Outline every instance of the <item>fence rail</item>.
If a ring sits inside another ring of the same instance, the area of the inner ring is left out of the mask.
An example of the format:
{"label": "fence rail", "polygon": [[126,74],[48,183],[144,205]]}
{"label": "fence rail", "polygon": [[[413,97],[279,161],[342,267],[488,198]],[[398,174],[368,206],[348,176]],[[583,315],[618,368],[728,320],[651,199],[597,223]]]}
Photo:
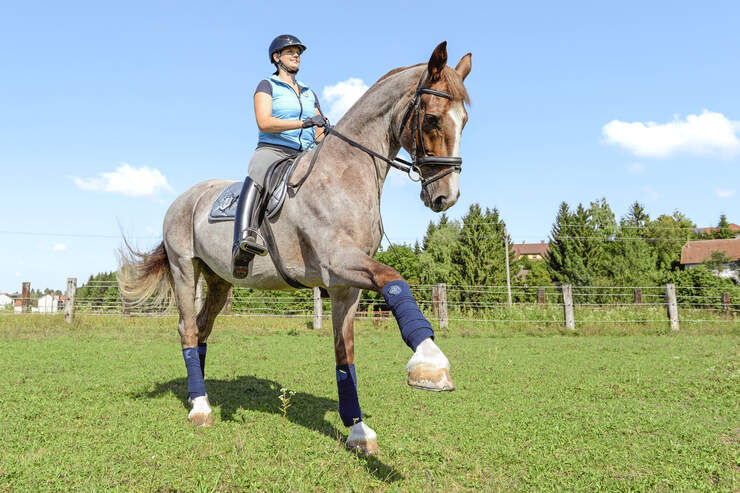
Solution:
{"label": "fence rail", "polygon": [[[448,285],[411,285],[421,310],[441,328],[447,328],[450,321],[458,322],[529,324],[548,326],[556,325],[572,329],[597,321],[604,324],[668,324],[672,330],[679,330],[681,324],[709,323],[732,324],[740,322],[740,289],[730,292],[711,286],[677,287],[671,284],[663,286],[548,286],[514,287],[510,291],[505,286]],[[15,298],[13,312],[64,313],[66,322],[72,322],[76,313],[93,314],[118,314],[132,316],[160,316],[176,314],[175,307],[164,308],[153,303],[144,303],[134,307],[122,301],[116,281],[90,281],[78,289],[76,279],[69,277],[65,296],[31,297],[30,283],[23,283],[22,295]],[[321,328],[323,318],[329,318],[328,301],[321,299],[319,289],[290,292],[260,292],[247,288],[236,287],[231,289],[222,313],[232,316],[304,318],[313,319],[313,327]],[[376,293],[366,293],[362,298],[356,318],[377,320],[389,318],[389,313],[382,299]],[[199,283],[195,296],[196,306],[201,307],[207,297],[207,286]]]}

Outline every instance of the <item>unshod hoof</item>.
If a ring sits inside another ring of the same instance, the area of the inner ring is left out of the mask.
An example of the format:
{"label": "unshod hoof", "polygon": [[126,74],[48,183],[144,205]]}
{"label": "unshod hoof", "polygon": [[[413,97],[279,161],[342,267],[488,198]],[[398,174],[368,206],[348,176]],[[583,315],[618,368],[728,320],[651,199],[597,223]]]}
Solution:
{"label": "unshod hoof", "polygon": [[347,448],[359,454],[366,455],[376,455],[379,450],[376,438],[371,440],[353,441],[348,440],[346,444]]}
{"label": "unshod hoof", "polygon": [[408,374],[408,385],[418,389],[433,391],[454,391],[455,387],[447,368],[440,368],[424,364],[418,364],[409,369]]}
{"label": "unshod hoof", "polygon": [[194,427],[209,427],[213,425],[212,413],[205,414],[201,413],[198,413],[188,417],[188,419]]}
{"label": "unshod hoof", "polygon": [[350,434],[346,442],[346,447],[351,450],[363,455],[374,455],[378,453],[377,435],[374,430],[373,430],[362,421],[360,421],[352,425]]}

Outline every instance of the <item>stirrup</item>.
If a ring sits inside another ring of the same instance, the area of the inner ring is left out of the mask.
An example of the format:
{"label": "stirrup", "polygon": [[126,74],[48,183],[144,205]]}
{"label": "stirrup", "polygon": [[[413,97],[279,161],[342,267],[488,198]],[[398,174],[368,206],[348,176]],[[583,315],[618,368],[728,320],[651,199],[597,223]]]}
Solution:
{"label": "stirrup", "polygon": [[[264,256],[268,254],[267,249],[265,246],[265,241],[261,234],[256,229],[249,229],[246,235],[239,243],[239,248],[244,251],[255,255]],[[257,243],[255,236],[259,238],[262,244]]]}

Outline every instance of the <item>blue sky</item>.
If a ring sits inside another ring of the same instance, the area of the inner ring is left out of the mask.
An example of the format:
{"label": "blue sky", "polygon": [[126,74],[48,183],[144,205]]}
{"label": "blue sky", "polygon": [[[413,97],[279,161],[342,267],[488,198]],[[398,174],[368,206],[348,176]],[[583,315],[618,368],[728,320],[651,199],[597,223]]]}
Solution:
{"label": "blue sky", "polygon": [[[161,235],[162,218],[171,200],[194,183],[213,177],[242,179],[257,138],[251,96],[258,81],[272,72],[265,52],[274,35],[294,32],[308,46],[299,78],[317,91],[325,109],[336,111],[391,68],[426,61],[437,43],[447,39],[450,66],[470,50],[474,65],[466,84],[473,100],[462,142],[461,199],[447,214],[459,219],[473,202],[499,209],[515,242],[546,240],[560,201],[575,204],[605,197],[619,217],[635,199],[643,203],[652,217],[679,209],[700,226],[715,225],[721,212],[740,224],[740,5],[736,2],[335,2],[330,1],[276,8],[273,2],[25,2],[0,2],[0,252],[0,292],[18,291],[23,280],[35,287],[63,289],[69,276],[84,281],[92,274],[116,269],[114,250],[120,243],[119,227],[141,247],[153,246]],[[394,243],[420,240],[433,213],[420,203],[418,186],[394,176],[385,183],[383,209],[387,234]],[[134,189],[126,179],[141,176]]]}

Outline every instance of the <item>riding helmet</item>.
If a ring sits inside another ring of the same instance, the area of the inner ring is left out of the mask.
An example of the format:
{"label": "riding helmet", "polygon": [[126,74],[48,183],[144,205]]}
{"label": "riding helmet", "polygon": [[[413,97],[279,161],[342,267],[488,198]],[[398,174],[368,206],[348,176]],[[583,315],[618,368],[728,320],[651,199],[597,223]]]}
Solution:
{"label": "riding helmet", "polygon": [[288,34],[284,34],[276,37],[271,43],[269,47],[269,51],[268,56],[271,63],[274,63],[272,56],[273,53],[282,51],[285,48],[292,46],[296,46],[300,48],[302,52],[306,50],[306,46],[302,44],[300,40],[295,36]]}

